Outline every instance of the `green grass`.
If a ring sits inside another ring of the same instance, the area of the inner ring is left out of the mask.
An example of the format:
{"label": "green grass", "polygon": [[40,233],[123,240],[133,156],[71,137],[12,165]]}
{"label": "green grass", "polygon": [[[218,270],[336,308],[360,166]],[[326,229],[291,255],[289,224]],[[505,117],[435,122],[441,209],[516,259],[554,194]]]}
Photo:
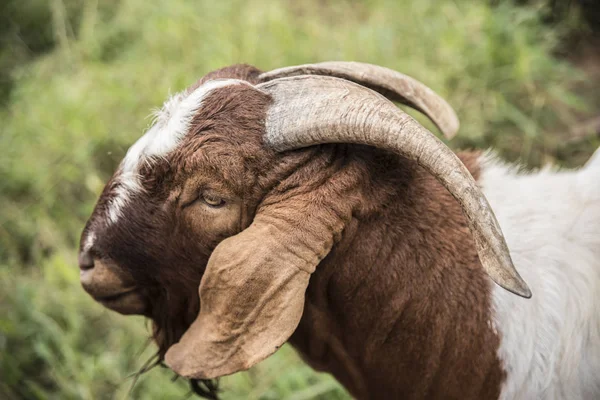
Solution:
{"label": "green grass", "polygon": [[[171,382],[172,372],[159,367],[142,376],[132,388],[132,375],[153,352],[153,344],[147,345],[148,329],[142,318],[126,318],[107,311],[93,301],[79,288],[76,255],[78,236],[102,188],[130,144],[145,130],[150,110],[160,105],[170,92],[179,91],[210,70],[241,61],[265,69],[324,60],[353,60],[380,64],[414,76],[448,99],[460,115],[462,128],[452,147],[494,147],[506,158],[534,167],[550,161],[569,166],[579,165],[599,144],[595,138],[568,145],[570,126],[600,109],[600,100],[587,91],[584,97],[575,90],[587,81],[582,72],[553,56],[565,33],[562,25],[550,27],[539,24],[539,7],[517,8],[505,2],[492,9],[485,1],[457,0],[279,1],[254,0],[216,1],[178,0],[49,1],[50,28],[54,49],[11,70],[11,92],[0,111],[0,362],[0,398],[55,399],[185,398],[188,388],[182,380]],[[348,397],[330,376],[310,371],[287,346],[270,359],[247,372],[223,379],[224,399],[340,399]],[[29,1],[39,7],[42,2]]]}

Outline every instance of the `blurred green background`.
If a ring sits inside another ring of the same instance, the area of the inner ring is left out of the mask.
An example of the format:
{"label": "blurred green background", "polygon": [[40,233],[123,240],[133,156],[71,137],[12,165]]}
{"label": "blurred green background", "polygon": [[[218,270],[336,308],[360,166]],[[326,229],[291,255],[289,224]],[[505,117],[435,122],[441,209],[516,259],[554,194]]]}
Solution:
{"label": "blurred green background", "polygon": [[[173,372],[159,367],[134,380],[135,373],[154,352],[147,325],[141,318],[123,317],[96,305],[79,287],[76,254],[79,234],[104,184],[128,148],[150,123],[147,115],[171,93],[181,90],[208,71],[241,61],[265,69],[324,60],[355,60],[383,65],[416,77],[448,99],[461,117],[462,127],[458,137],[449,144],[456,148],[495,148],[505,158],[533,168],[551,162],[568,167],[580,166],[600,143],[600,50],[593,2],[573,1],[566,7],[551,6],[555,1],[395,0],[340,1],[192,0],[3,0],[0,10],[0,399],[146,399],[185,398],[190,390],[182,379],[173,382]],[[287,347],[251,371],[222,379],[223,399],[341,399],[349,397],[332,378],[304,366],[291,348]]]}

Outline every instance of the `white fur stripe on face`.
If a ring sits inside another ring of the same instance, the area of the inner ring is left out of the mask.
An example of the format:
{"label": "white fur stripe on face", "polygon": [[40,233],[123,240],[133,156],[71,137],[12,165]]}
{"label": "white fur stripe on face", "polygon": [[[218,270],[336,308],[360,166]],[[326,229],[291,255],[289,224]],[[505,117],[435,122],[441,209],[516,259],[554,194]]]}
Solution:
{"label": "white fur stripe on face", "polygon": [[96,235],[94,232],[90,232],[85,239],[84,244],[82,250],[84,252],[88,252],[92,247],[93,246],[96,239]]}
{"label": "white fur stripe on face", "polygon": [[202,106],[204,99],[214,90],[236,84],[250,84],[245,81],[234,79],[208,81],[189,94],[181,92],[171,97],[156,114],[156,120],[154,124],[135,144],[131,146],[121,164],[116,177],[116,183],[115,195],[110,201],[107,214],[110,222],[115,224],[121,215],[124,207],[129,201],[132,194],[142,191],[141,179],[138,172],[143,162],[151,162],[156,158],[164,157],[176,148],[188,132],[194,116]]}

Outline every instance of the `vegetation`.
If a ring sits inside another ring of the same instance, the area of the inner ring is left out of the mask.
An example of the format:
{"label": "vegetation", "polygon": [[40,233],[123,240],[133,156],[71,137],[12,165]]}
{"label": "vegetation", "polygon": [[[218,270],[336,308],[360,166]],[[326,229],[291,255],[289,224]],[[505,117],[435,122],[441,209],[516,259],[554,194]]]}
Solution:
{"label": "vegetation", "polygon": [[[0,8],[0,149],[0,399],[62,399],[185,398],[189,390],[183,379],[172,382],[173,373],[158,367],[136,378],[135,374],[155,350],[147,340],[149,329],[141,318],[119,316],[94,303],[79,287],[76,259],[77,239],[100,191],[129,146],[147,128],[149,110],[160,105],[169,93],[183,89],[208,71],[243,61],[264,69],[323,60],[356,60],[384,65],[416,77],[444,96],[457,109],[463,126],[452,147],[496,147],[503,157],[534,167],[552,161],[568,166],[580,165],[600,143],[592,134],[571,138],[573,126],[599,113],[600,98],[590,77],[565,59],[564,37],[579,24],[576,16],[550,26],[542,23],[543,6],[535,2],[523,7],[504,1],[438,0],[295,1],[239,0],[228,1],[192,0],[151,1],[145,0],[7,0]],[[316,373],[299,361],[292,348],[285,348],[261,365],[221,381],[224,399],[342,399],[348,396],[330,376]]]}

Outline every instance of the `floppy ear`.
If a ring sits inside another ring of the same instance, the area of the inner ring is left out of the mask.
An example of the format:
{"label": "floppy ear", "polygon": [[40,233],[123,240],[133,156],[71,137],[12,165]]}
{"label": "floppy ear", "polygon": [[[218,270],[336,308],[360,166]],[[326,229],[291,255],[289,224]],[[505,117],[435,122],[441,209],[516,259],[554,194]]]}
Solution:
{"label": "floppy ear", "polygon": [[249,368],[272,354],[287,341],[298,325],[303,312],[305,293],[311,273],[332,248],[335,238],[340,235],[344,225],[343,215],[350,215],[349,210],[341,210],[338,202],[332,204],[325,199],[318,198],[312,193],[304,198],[295,197],[275,204],[257,213],[254,222],[242,232],[221,242],[212,253],[199,288],[201,307],[199,315],[177,344],[173,345],[166,354],[165,363],[179,375],[192,378],[208,379],[230,374]]}

